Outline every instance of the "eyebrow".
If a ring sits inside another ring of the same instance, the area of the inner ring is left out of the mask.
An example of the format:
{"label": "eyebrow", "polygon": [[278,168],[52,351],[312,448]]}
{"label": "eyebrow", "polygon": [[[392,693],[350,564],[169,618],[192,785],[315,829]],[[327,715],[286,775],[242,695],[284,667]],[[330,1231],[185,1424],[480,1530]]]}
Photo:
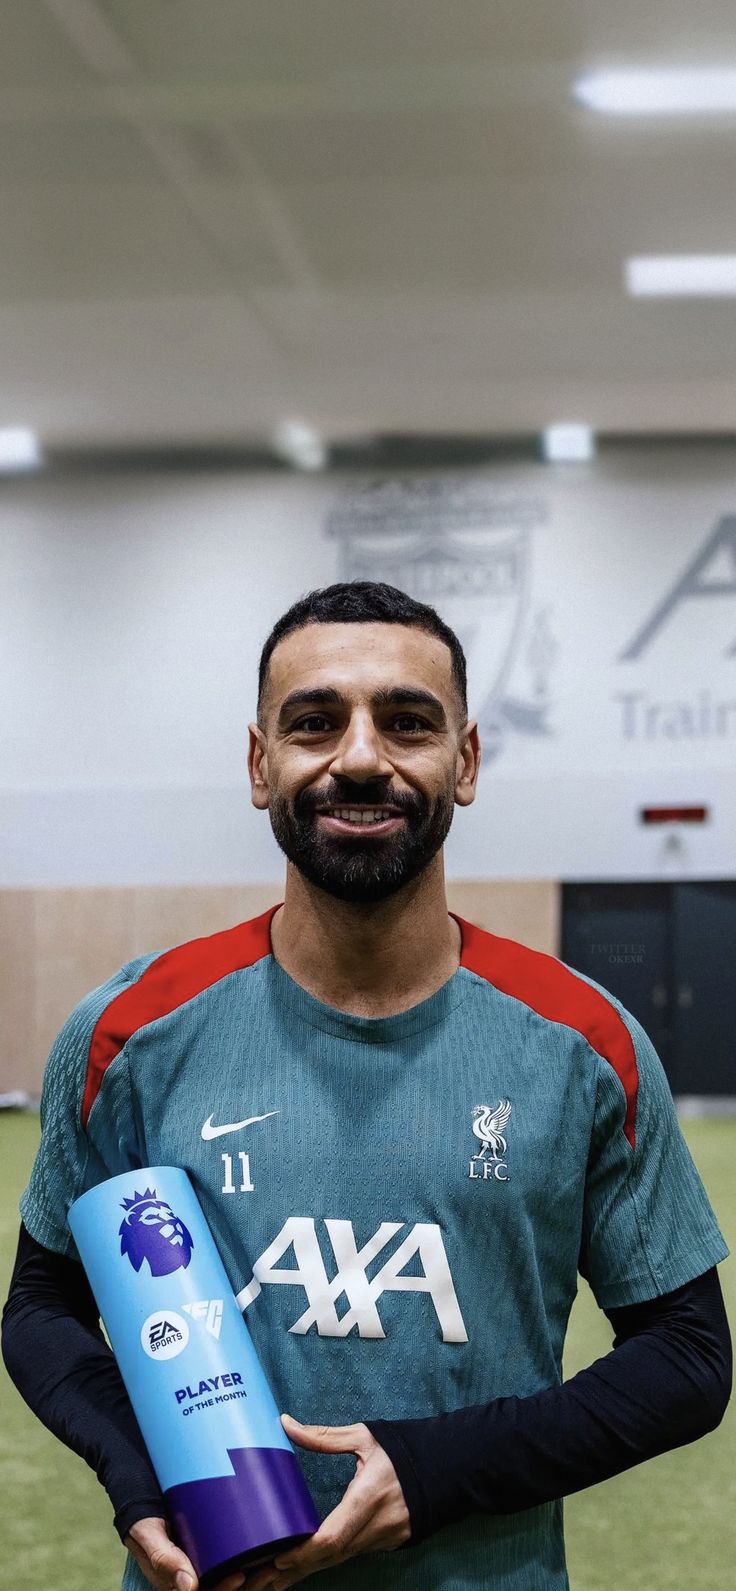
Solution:
{"label": "eyebrow", "polygon": [[[441,701],[430,692],[416,687],[399,686],[389,689],[377,689],[370,697],[371,706],[378,708],[412,706],[426,710],[436,719],[441,727],[446,727],[446,715]],[[333,687],[315,687],[295,690],[284,699],[279,712],[278,725],[283,725],[296,708],[325,705],[344,706],[347,699]]]}

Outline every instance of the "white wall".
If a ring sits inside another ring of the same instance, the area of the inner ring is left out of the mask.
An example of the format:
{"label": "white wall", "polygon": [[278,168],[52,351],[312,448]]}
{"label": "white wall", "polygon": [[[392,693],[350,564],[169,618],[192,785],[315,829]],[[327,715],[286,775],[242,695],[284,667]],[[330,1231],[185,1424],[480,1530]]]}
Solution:
{"label": "white wall", "polygon": [[[620,657],[736,505],[736,463],[725,449],[612,454],[594,468],[527,466],[462,475],[413,475],[400,480],[160,473],[4,484],[0,496],[0,885],[264,881],[282,877],[283,862],[265,817],[250,806],[245,759],[260,648],[275,618],[304,591],[350,575],[389,580],[432,602],[461,635],[468,653],[471,714],[479,714],[485,753],[478,798],[470,811],[458,811],[447,847],[448,874],[455,877],[703,877],[736,875],[736,655],[736,541],[727,527],[636,658]],[[713,820],[670,849],[662,832],[642,830],[635,819],[639,805],[678,801],[709,804]]]}

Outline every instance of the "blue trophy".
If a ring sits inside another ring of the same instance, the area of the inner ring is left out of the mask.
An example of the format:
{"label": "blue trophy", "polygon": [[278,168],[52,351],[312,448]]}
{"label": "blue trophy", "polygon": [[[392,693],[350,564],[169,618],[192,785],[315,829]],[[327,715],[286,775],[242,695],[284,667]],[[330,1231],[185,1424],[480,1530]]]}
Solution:
{"label": "blue trophy", "polygon": [[114,1177],[83,1194],[69,1210],[69,1224],[164,1495],[176,1539],[191,1559],[204,1589],[234,1570],[268,1561],[279,1551],[313,1533],[320,1524],[302,1474],[200,1206],[186,1172],[174,1167],[151,1167]]}

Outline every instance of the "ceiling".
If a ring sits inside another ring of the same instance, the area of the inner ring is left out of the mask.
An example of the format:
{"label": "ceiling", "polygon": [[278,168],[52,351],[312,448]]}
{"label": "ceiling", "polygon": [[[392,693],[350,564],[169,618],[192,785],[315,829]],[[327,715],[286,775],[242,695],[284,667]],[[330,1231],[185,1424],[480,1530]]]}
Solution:
{"label": "ceiling", "polygon": [[736,431],[736,302],[632,301],[622,291],[622,263],[630,254],[736,252],[736,119],[607,120],[572,104],[571,83],[580,72],[601,65],[736,64],[732,8],[723,0],[662,0],[652,6],[617,0],[290,0],[3,0],[0,63],[0,425],[33,425],[50,446],[183,445],[263,439],[284,416],[301,415],[334,440],[375,433],[515,433],[578,418],[608,432]]}

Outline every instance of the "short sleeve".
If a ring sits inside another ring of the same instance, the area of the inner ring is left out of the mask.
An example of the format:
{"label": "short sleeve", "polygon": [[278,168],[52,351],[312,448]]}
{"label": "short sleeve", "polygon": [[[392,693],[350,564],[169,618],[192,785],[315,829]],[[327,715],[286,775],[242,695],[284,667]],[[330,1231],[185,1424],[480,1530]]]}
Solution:
{"label": "short sleeve", "polygon": [[694,1279],[725,1258],[729,1252],[679,1126],[669,1084],[652,1042],[636,1019],[609,995],[631,1034],[637,1064],[638,1080],[633,1146],[625,1132],[626,1095],[615,1069],[604,1057],[597,1056],[597,1084],[595,1114],[587,1172],[582,1239],[579,1266],[602,1309],[616,1308],[658,1297]]}
{"label": "short sleeve", "polygon": [[69,1207],[77,1197],[119,1169],[126,1169],[120,1162],[120,1134],[115,1123],[116,1116],[130,1132],[131,1112],[126,1106],[128,1086],[126,1062],[115,1063],[116,1076],[105,1080],[105,1099],[98,1099],[95,1109],[95,1132],[89,1132],[82,1126],[82,1101],[86,1082],[90,1045],[98,1019],[114,997],[132,981],[131,970],[137,963],[129,965],[83,999],[68,1018],[52,1046],[44,1076],[41,1104],[41,1140],[29,1182],[20,1200],[20,1213],[25,1226],[37,1242],[59,1254],[77,1255],[67,1220]]}

